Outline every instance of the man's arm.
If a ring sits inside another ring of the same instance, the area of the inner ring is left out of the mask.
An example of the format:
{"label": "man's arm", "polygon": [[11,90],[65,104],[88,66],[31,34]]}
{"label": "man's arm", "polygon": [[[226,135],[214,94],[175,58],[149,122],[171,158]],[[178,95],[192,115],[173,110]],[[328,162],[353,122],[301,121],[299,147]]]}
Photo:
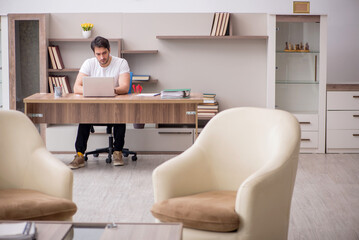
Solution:
{"label": "man's arm", "polygon": [[124,74],[120,74],[119,77],[118,81],[120,86],[115,88],[115,93],[120,95],[121,94],[127,94],[129,92],[130,84],[130,73],[122,73]]}
{"label": "man's arm", "polygon": [[74,93],[77,94],[83,94],[83,77],[85,76],[89,76],[83,73],[79,72],[76,79],[73,89],[74,89]]}

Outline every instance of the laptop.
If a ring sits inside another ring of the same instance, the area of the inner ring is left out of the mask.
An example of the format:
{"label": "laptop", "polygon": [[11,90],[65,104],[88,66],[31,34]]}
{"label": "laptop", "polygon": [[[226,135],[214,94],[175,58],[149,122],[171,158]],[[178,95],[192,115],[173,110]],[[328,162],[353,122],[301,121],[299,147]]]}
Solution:
{"label": "laptop", "polygon": [[86,97],[112,97],[116,95],[114,91],[114,77],[91,77],[85,76],[87,77],[83,77],[83,96]]}

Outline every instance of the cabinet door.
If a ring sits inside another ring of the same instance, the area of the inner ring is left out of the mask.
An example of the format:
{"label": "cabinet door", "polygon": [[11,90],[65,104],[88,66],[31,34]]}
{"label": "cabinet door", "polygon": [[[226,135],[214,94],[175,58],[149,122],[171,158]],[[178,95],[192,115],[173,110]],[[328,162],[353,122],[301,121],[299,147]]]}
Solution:
{"label": "cabinet door", "polygon": [[319,85],[320,81],[318,68],[319,64],[319,49],[320,23],[316,22],[306,22],[303,16],[303,21],[292,22],[289,17],[288,22],[277,21],[276,48],[276,108],[286,110],[291,112],[318,113],[319,99]]}

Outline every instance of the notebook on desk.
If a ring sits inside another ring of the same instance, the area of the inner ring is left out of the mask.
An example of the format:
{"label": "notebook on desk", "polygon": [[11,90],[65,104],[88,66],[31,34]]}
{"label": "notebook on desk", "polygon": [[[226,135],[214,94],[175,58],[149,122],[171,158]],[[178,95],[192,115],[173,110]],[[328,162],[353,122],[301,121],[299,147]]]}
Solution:
{"label": "notebook on desk", "polygon": [[114,87],[114,78],[112,77],[89,77],[85,76],[87,77],[83,77],[83,96],[86,97],[111,97],[115,96]]}

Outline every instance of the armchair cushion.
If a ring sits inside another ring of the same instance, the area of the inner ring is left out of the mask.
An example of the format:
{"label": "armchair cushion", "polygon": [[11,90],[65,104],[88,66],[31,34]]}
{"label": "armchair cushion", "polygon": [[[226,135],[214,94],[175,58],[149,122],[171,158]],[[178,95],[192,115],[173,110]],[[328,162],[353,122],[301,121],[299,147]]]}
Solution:
{"label": "armchair cushion", "polygon": [[158,219],[163,222],[183,222],[184,227],[210,231],[226,232],[238,230],[239,224],[239,219],[238,215],[235,211],[235,207],[236,191],[211,191],[187,196],[168,199],[154,204],[151,210],[152,214]]}
{"label": "armchair cushion", "polygon": [[20,189],[4,189],[0,191],[0,220],[65,220],[70,218],[76,213],[77,209],[76,204],[69,200],[68,199],[55,197],[34,190]]}

